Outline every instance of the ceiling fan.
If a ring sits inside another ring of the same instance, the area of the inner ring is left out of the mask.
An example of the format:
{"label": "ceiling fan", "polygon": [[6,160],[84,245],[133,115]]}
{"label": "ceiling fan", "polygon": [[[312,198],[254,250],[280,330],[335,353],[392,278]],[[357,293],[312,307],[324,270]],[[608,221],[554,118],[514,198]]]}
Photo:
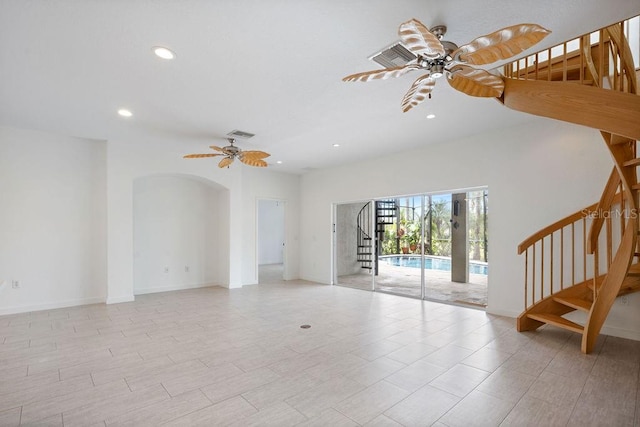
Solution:
{"label": "ceiling fan", "polygon": [[442,40],[447,28],[441,25],[434,27],[430,30],[422,23],[414,18],[401,24],[398,32],[402,43],[416,57],[405,65],[349,75],[341,79],[347,82],[356,81],[367,82],[373,80],[382,80],[392,77],[399,77],[413,70],[427,71],[414,82],[402,101],[402,111],[406,112],[422,102],[430,95],[435,86],[435,80],[444,75],[452,87],[471,96],[484,97],[501,97],[505,85],[501,78],[483,69],[475,68],[469,65],[485,65],[512,57],[534,45],[548,35],[550,31],[536,24],[522,24],[511,26],[477,38],[471,42],[460,47],[451,42]]}
{"label": "ceiling fan", "polygon": [[265,167],[269,165],[263,159],[270,156],[270,154],[263,151],[244,151],[234,145],[236,139],[232,138],[227,138],[230,145],[223,147],[213,146],[209,146],[220,153],[196,154],[191,154],[183,156],[185,158],[204,158],[209,157],[224,156],[218,165],[221,168],[227,167],[237,158],[243,163],[251,166],[260,167]]}

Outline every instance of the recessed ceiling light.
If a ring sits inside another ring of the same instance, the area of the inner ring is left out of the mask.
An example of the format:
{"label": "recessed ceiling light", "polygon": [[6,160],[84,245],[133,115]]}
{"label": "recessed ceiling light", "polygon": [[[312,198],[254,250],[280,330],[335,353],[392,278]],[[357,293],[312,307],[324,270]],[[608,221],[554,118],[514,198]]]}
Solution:
{"label": "recessed ceiling light", "polygon": [[123,117],[132,117],[132,115],[133,115],[131,111],[127,109],[119,109],[118,112],[119,115]]}
{"label": "recessed ceiling light", "polygon": [[171,50],[165,47],[160,46],[156,46],[152,48],[155,55],[163,59],[170,60],[175,58],[175,53]]}
{"label": "recessed ceiling light", "polygon": [[281,164],[284,163],[280,160],[276,161],[277,164]]}
{"label": "recessed ceiling light", "polygon": [[336,143],[335,143],[331,146],[338,148],[336,147],[340,147],[340,144]]}
{"label": "recessed ceiling light", "polygon": [[436,117],[435,114],[429,114],[425,117],[428,119],[432,119]]}

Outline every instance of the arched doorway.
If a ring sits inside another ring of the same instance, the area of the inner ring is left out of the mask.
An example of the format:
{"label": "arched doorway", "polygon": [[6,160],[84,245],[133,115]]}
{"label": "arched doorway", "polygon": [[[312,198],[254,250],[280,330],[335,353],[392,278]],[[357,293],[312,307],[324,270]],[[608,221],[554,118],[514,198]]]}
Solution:
{"label": "arched doorway", "polygon": [[228,250],[225,250],[225,241],[228,247],[228,215],[229,203],[228,190],[216,183],[196,176],[167,174],[142,177],[134,180],[133,197],[133,245],[134,249],[133,272],[133,294],[140,294],[201,287],[225,283],[228,276],[229,262]]}

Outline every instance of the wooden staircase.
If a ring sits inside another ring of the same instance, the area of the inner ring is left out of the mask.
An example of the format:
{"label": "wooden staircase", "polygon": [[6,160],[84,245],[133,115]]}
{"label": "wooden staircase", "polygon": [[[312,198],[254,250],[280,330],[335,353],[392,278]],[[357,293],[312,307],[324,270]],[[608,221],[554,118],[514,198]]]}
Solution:
{"label": "wooden staircase", "polygon": [[[612,305],[618,296],[640,291],[640,255],[638,234],[639,224],[638,209],[640,186],[637,169],[640,164],[636,142],[640,137],[640,97],[638,93],[638,74],[625,32],[629,27],[624,21],[509,64],[504,69],[505,90],[500,100],[507,107],[537,115],[586,126],[599,130],[612,156],[614,166],[599,202],[558,221],[537,232],[519,245],[518,252],[525,255],[524,311],[517,320],[518,331],[534,330],[546,324],[566,329],[583,335],[581,348],[584,353],[591,352]],[[569,318],[564,316],[576,312]]]}

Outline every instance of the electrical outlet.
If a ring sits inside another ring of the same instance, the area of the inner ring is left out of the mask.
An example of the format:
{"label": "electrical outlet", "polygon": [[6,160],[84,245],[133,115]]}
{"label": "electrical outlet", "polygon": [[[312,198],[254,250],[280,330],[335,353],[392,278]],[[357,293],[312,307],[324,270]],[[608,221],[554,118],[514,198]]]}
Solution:
{"label": "electrical outlet", "polygon": [[625,295],[621,297],[621,304],[624,305],[628,305],[628,296]]}
{"label": "electrical outlet", "polygon": [[15,289],[19,289],[20,287],[20,282],[17,280],[12,280],[12,288]]}
{"label": "electrical outlet", "polygon": [[164,273],[169,273],[169,267],[165,267],[164,269]]}
{"label": "electrical outlet", "polygon": [[188,273],[189,271],[189,266],[185,266],[185,272]]}

